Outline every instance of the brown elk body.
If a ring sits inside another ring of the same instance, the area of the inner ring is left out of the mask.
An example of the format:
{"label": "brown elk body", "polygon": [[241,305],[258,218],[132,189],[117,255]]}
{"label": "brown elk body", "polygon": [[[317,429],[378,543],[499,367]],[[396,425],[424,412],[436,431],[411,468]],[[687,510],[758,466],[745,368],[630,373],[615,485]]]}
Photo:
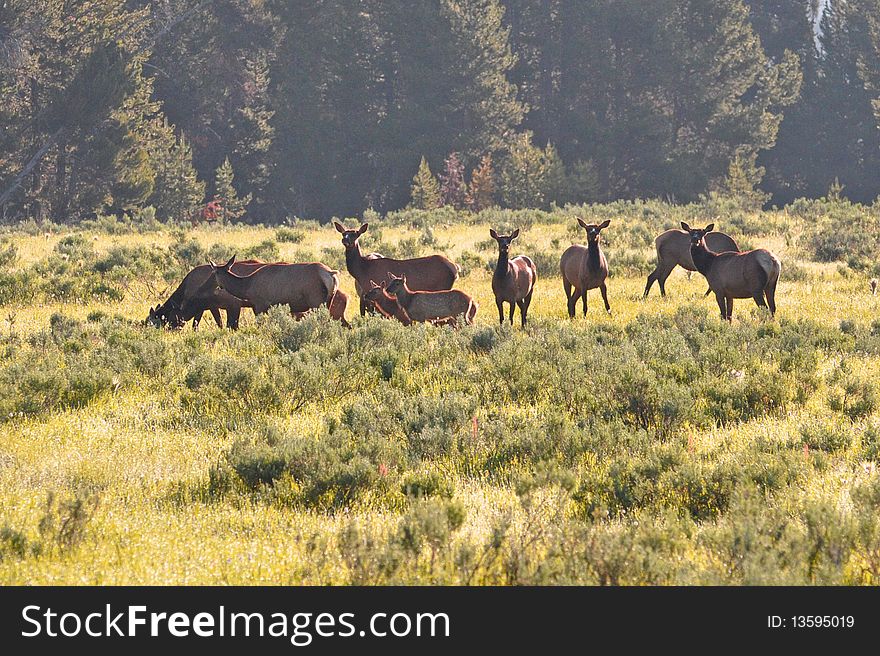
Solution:
{"label": "brown elk body", "polygon": [[383,317],[396,319],[404,325],[410,325],[412,321],[407,313],[400,305],[397,299],[389,295],[383,287],[371,282],[371,288],[364,293],[363,298],[369,304]]}
{"label": "brown elk body", "polygon": [[519,305],[521,316],[521,326],[526,327],[527,315],[537,277],[537,270],[535,264],[528,256],[521,255],[509,260],[509,248],[512,241],[518,237],[519,229],[514,230],[510,235],[499,235],[494,229],[490,229],[490,236],[498,243],[499,253],[498,259],[492,280],[492,287],[499,315],[500,324],[504,324],[504,302],[510,303],[509,319],[512,326],[515,309]]}
{"label": "brown elk body", "polygon": [[427,322],[457,325],[458,317],[463,314],[465,323],[471,324],[477,311],[477,305],[470,296],[459,290],[429,291],[417,291],[410,288],[407,283],[407,275],[398,277],[391,273],[391,280],[386,287],[387,293],[397,301],[412,321],[419,322]]}
{"label": "brown elk body", "polygon": [[587,315],[587,290],[600,288],[607,313],[611,311],[607,296],[606,280],[608,275],[608,264],[599,244],[601,231],[611,223],[609,219],[600,224],[588,224],[579,218],[578,223],[587,231],[588,243],[587,247],[580,245],[571,245],[562,255],[560,265],[564,288],[568,301],[569,318],[574,318],[577,300],[582,297],[583,305],[583,316]]}
{"label": "brown elk body", "polygon": [[[204,286],[213,274],[210,263],[196,267],[189,272],[165,303],[150,309],[147,323],[159,326],[181,327],[192,318],[193,329],[197,329],[200,321],[205,311],[210,311],[218,327],[224,327],[219,310],[224,309],[227,315],[227,326],[232,329],[237,329],[242,307],[252,307],[248,302],[238,298],[214,285]],[[267,264],[258,260],[237,261],[232,268],[233,272],[240,275],[246,275]]]}
{"label": "brown elk body", "polygon": [[288,305],[293,313],[305,312],[325,304],[329,307],[331,300],[338,289],[338,272],[320,263],[281,263],[267,264],[246,276],[237,275],[230,270],[235,261],[235,255],[225,265],[212,265],[214,279],[217,285],[237,297],[249,301],[257,315],[267,312],[270,307],[276,305]]}
{"label": "brown elk body", "polygon": [[775,255],[766,249],[759,249],[742,252],[730,252],[716,253],[707,248],[704,236],[713,229],[714,223],[703,229],[690,228],[687,223],[681,222],[682,228],[688,231],[691,244],[691,256],[698,271],[706,277],[711,290],[715,293],[722,319],[732,320],[733,300],[737,298],[753,298],[759,307],[769,307],[772,316],[776,312],[775,292],[781,269],[781,263]]}
{"label": "brown elk body", "polygon": [[[680,266],[688,271],[692,272],[697,270],[690,253],[690,240],[689,235],[686,231],[678,229],[670,229],[660,234],[654,241],[657,255],[657,264],[655,269],[648,277],[643,297],[647,297],[654,282],[657,281],[660,289],[661,295],[665,297],[665,282],[676,266]],[[710,250],[715,252],[740,251],[739,247],[734,239],[725,233],[714,231],[706,234],[706,244]]]}
{"label": "brown elk body", "polygon": [[[368,230],[368,223],[364,223],[357,230],[347,230],[338,222],[334,221],[334,228],[342,234],[342,242],[344,246],[347,269],[356,281],[356,288],[363,292],[370,290],[370,280],[379,284],[387,284],[392,274],[398,276],[407,275],[411,290],[422,291],[450,290],[458,275],[459,267],[445,257],[438,255],[402,260],[381,257],[372,259],[362,255],[358,238]],[[365,314],[367,306],[361,295],[361,315]]]}

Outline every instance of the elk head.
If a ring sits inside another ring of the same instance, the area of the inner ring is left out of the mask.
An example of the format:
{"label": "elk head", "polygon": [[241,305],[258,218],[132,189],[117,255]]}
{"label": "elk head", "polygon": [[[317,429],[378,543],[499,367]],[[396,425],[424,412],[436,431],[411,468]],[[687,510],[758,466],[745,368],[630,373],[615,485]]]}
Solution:
{"label": "elk head", "polygon": [[389,273],[390,280],[385,289],[388,294],[396,298],[398,294],[406,285],[406,278],[405,274],[398,277],[393,274]]}
{"label": "elk head", "polygon": [[598,244],[599,242],[601,229],[602,230],[606,228],[610,225],[610,220],[606,220],[599,224],[593,223],[589,224],[577,217],[578,224],[585,229],[587,234],[588,242],[594,244]]}
{"label": "elk head", "polygon": [[333,225],[337,231],[342,234],[342,242],[346,249],[352,249],[356,248],[359,237],[367,231],[368,227],[368,223],[364,223],[357,229],[346,229],[342,224],[334,220]]}
{"label": "elk head", "polygon": [[498,244],[500,253],[504,254],[508,253],[511,242],[519,236],[519,229],[514,230],[510,235],[499,235],[494,229],[490,229],[490,235]]}
{"label": "elk head", "polygon": [[687,232],[688,232],[691,244],[696,246],[702,243],[706,234],[714,230],[714,223],[707,226],[704,229],[692,228],[685,222],[681,221],[681,228]]}

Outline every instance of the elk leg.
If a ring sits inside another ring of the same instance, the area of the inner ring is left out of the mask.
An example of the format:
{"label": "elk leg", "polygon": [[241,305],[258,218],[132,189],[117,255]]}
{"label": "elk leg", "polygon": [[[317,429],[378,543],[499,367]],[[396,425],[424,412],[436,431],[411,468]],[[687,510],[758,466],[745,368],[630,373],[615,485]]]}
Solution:
{"label": "elk leg", "polygon": [[192,325],[194,331],[198,329],[199,324],[203,316],[204,312],[204,311],[200,312],[197,312],[193,317],[193,321]]}
{"label": "elk leg", "polygon": [[607,295],[607,288],[604,282],[600,285],[600,289],[605,306],[607,312],[610,314],[611,310]]}
{"label": "elk leg", "polygon": [[647,298],[650,290],[655,280],[657,280],[657,271],[656,269],[651,273],[649,274],[643,296],[643,298]]}
{"label": "elk leg", "polygon": [[758,306],[759,307],[767,307],[767,303],[765,302],[764,295],[764,290],[762,289],[757,291],[753,294],[753,298]]}
{"label": "elk leg", "polygon": [[568,299],[568,313],[570,318],[573,319],[575,316],[576,305],[579,295],[580,294],[571,294]]}
{"label": "elk leg", "polygon": [[210,311],[216,323],[219,328],[223,328],[222,317],[219,311],[219,308],[215,307],[210,307]]}
{"label": "elk leg", "polygon": [[722,321],[726,320],[726,312],[725,297],[720,293],[716,291],[716,300],[720,309],[721,317]]}
{"label": "elk leg", "polygon": [[766,287],[765,291],[768,304],[771,313],[771,317],[775,315],[776,308],[775,299],[776,284],[778,283],[774,280]]}
{"label": "elk leg", "polygon": [[516,307],[516,303],[514,302],[510,302],[510,306],[509,317],[511,327],[513,324],[514,315]]}
{"label": "elk leg", "polygon": [[503,301],[501,300],[496,299],[496,303],[499,314],[499,316],[500,324],[503,325],[504,321],[504,314]]}
{"label": "elk leg", "polygon": [[666,296],[665,287],[665,283],[672,271],[675,267],[674,263],[673,266],[666,269],[660,270],[657,277],[660,290],[662,298]]}
{"label": "elk leg", "polygon": [[238,330],[241,311],[241,307],[232,307],[227,309],[227,326],[229,329]]}
{"label": "elk leg", "polygon": [[532,298],[532,292],[531,290],[527,296],[522,300],[520,306],[522,327],[525,328],[527,320],[527,315],[528,311]]}
{"label": "elk leg", "polygon": [[727,308],[727,313],[726,318],[728,322],[732,322],[733,301],[733,297],[728,296],[726,300]]}
{"label": "elk leg", "polygon": [[366,315],[367,311],[367,304],[363,297],[361,297],[360,300],[360,313],[362,317]]}
{"label": "elk leg", "polygon": [[583,309],[583,316],[586,317],[588,308],[587,305],[587,289],[584,289],[582,293]]}

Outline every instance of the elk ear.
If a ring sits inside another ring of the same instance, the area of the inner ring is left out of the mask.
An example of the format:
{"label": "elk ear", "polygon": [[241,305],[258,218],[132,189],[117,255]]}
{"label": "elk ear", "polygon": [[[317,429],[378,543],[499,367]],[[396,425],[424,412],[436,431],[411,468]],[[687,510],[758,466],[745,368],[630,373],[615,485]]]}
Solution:
{"label": "elk ear", "polygon": [[378,288],[379,286],[375,281],[371,279],[370,282],[370,288],[373,289]]}
{"label": "elk ear", "polygon": [[333,225],[338,232],[340,233],[344,233],[346,231],[345,230],[344,226],[337,221],[333,221]]}
{"label": "elk ear", "polygon": [[233,254],[232,256],[226,264],[222,267],[223,269],[228,271],[234,264],[236,260],[236,255],[238,254]]}
{"label": "elk ear", "polygon": [[520,231],[518,228],[512,232],[510,236],[511,240],[516,239],[519,235]]}
{"label": "elk ear", "polygon": [[607,228],[610,224],[610,219],[602,222],[598,227],[601,230]]}
{"label": "elk ear", "polygon": [[363,223],[360,227],[358,231],[359,236],[363,234],[367,231],[369,223]]}
{"label": "elk ear", "polygon": [[577,220],[581,227],[585,228],[585,230],[588,226],[582,219],[578,217]]}
{"label": "elk ear", "polygon": [[689,225],[686,222],[682,221],[680,223],[682,229],[689,232],[691,229]]}
{"label": "elk ear", "polygon": [[494,229],[490,228],[489,233],[490,231],[490,236],[494,239],[498,240],[498,235],[496,231]]}
{"label": "elk ear", "polygon": [[710,232],[714,230],[714,223],[707,225],[706,227],[703,231],[707,233]]}

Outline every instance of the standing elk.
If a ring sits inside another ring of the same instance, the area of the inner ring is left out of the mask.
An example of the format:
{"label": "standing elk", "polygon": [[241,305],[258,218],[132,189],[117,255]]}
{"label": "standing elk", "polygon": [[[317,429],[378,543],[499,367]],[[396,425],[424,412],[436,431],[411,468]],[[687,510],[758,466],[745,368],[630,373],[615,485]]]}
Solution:
{"label": "standing elk", "polygon": [[569,318],[574,318],[577,299],[582,297],[583,305],[583,316],[587,315],[587,290],[600,288],[606,311],[611,313],[605,281],[608,275],[608,264],[600,246],[600,232],[610,224],[610,220],[606,220],[600,224],[588,224],[578,217],[577,222],[587,231],[588,246],[572,245],[562,255],[560,265],[564,288],[568,301]]}
{"label": "standing elk", "polygon": [[386,292],[398,302],[412,321],[419,322],[446,323],[456,326],[459,316],[463,315],[466,324],[471,324],[477,311],[477,305],[470,296],[459,290],[429,291],[417,291],[410,288],[407,283],[407,278],[405,274],[398,277],[390,273],[391,280],[386,287]]}
{"label": "standing elk", "polygon": [[[681,266],[689,272],[697,271],[690,253],[690,238],[686,231],[678,229],[670,229],[660,234],[654,241],[657,255],[657,264],[655,269],[648,277],[643,297],[647,297],[655,279],[659,285],[661,296],[666,297],[665,282],[676,266]],[[706,234],[706,244],[710,250],[717,252],[736,251],[740,250],[735,240],[725,233],[716,231]],[[706,296],[712,291],[708,290]]]}
{"label": "standing elk", "polygon": [[395,318],[404,325],[411,325],[412,321],[406,311],[402,308],[397,299],[391,296],[386,292],[385,288],[371,281],[371,287],[364,293],[363,298],[368,304],[371,304],[380,315],[386,318]]}
{"label": "standing elk", "polygon": [[493,274],[492,287],[499,314],[500,325],[504,323],[504,301],[510,304],[509,319],[512,326],[516,305],[520,308],[522,328],[526,325],[528,311],[537,277],[537,270],[533,261],[523,254],[512,259],[508,259],[510,244],[519,236],[519,229],[514,230],[510,235],[499,235],[494,229],[490,229],[490,235],[498,244],[499,254],[497,264]]}
{"label": "standing elk", "polygon": [[743,252],[729,252],[717,253],[710,250],[705,243],[705,235],[713,230],[714,223],[703,229],[691,228],[687,223],[681,222],[681,227],[689,233],[691,257],[698,271],[706,277],[710,288],[715,294],[721,313],[722,320],[731,321],[734,298],[753,298],[759,307],[769,307],[772,316],[776,314],[775,292],[781,269],[781,263],[775,255],[766,249],[759,249]]}
{"label": "standing elk", "polygon": [[[370,289],[370,280],[380,284],[388,284],[392,275],[407,276],[412,291],[438,291],[451,289],[458,275],[459,270],[458,266],[445,257],[438,255],[401,260],[381,257],[372,259],[362,255],[358,239],[368,230],[368,223],[362,224],[359,229],[346,230],[339,222],[333,221],[334,227],[342,235],[347,269],[354,278],[358,289],[363,293]],[[362,294],[360,308],[361,316],[366,313],[367,307]]]}
{"label": "standing elk", "polygon": [[230,271],[235,262],[235,254],[229,261],[222,265],[212,264],[213,282],[231,294],[241,299],[245,299],[252,305],[255,315],[263,314],[271,307],[277,305],[288,305],[292,313],[302,313],[325,304],[329,307],[332,299],[338,289],[338,272],[320,263],[283,263],[267,264],[248,275],[242,276]]}
{"label": "standing elk", "polygon": [[[237,329],[242,307],[252,307],[249,303],[238,298],[214,285],[204,286],[211,277],[212,269],[210,263],[196,267],[188,273],[166,302],[150,309],[146,323],[158,327],[168,326],[179,329],[192,318],[194,331],[198,326],[205,311],[210,311],[218,327],[222,328],[223,324],[219,309],[225,309],[227,314],[227,326],[231,329]],[[267,264],[258,260],[247,260],[234,263],[233,272],[240,275],[246,275]]]}

